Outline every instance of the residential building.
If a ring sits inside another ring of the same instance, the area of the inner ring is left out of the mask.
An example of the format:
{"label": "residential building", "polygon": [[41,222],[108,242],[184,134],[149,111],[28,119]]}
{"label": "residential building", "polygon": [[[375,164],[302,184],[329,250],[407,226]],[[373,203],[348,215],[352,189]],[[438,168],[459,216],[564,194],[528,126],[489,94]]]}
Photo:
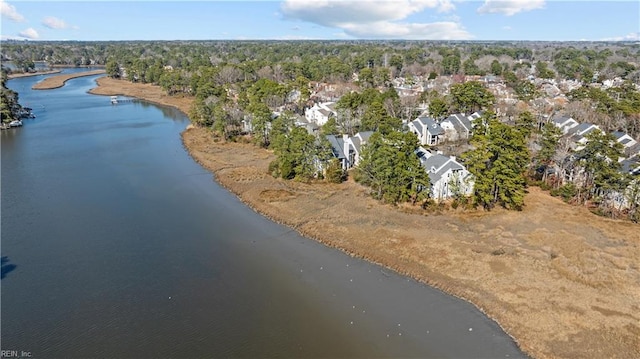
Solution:
{"label": "residential building", "polygon": [[435,120],[429,117],[419,117],[408,124],[409,131],[415,134],[418,138],[421,145],[425,145],[434,146],[440,143],[444,138],[445,132],[443,128],[435,122]]}
{"label": "residential building", "polygon": [[552,119],[552,121],[551,121],[554,125],[562,130],[563,134],[566,134],[572,129],[579,125],[577,121],[570,117],[559,117]]}
{"label": "residential building", "polygon": [[448,199],[458,195],[462,195],[466,196],[472,194],[474,182],[473,177],[463,165],[456,161],[455,157],[445,156],[437,152],[427,150],[420,146],[416,152],[422,165],[429,175],[431,186],[431,194],[433,199],[437,201]]}
{"label": "residential building", "polygon": [[306,109],[305,114],[305,118],[310,122],[314,123],[319,126],[323,125],[332,117],[337,117],[337,112],[335,108],[336,102],[326,102],[324,103],[316,103],[313,107]]}

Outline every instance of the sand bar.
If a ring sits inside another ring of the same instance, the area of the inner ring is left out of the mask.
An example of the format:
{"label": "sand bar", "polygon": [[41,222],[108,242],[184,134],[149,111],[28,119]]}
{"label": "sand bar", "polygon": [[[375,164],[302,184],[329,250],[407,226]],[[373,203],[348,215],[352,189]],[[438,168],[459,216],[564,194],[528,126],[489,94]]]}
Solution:
{"label": "sand bar", "polygon": [[103,74],[107,72],[103,69],[99,69],[101,70],[96,70],[76,73],[53,76],[44,79],[44,80],[33,85],[32,89],[37,90],[43,90],[59,88],[63,86],[69,80],[75,78],[94,75]]}
{"label": "sand bar", "polygon": [[[536,188],[529,188],[524,211],[516,212],[498,209],[491,212],[448,211],[426,214],[410,206],[395,207],[381,204],[369,197],[365,188],[351,181],[341,184],[308,184],[275,179],[267,174],[268,163],[274,159],[273,153],[248,144],[216,142],[207,129],[190,127],[183,134],[183,143],[193,158],[216,175],[217,181],[254,209],[276,221],[290,226],[306,236],[351,254],[382,265],[470,301],[500,324],[518,343],[525,352],[537,358],[623,358],[640,357],[640,225],[596,216],[584,208],[570,206]],[[90,92],[103,95],[127,95],[175,107],[188,114],[193,99],[167,96],[160,87],[136,84],[104,77],[97,80],[100,86]]]}

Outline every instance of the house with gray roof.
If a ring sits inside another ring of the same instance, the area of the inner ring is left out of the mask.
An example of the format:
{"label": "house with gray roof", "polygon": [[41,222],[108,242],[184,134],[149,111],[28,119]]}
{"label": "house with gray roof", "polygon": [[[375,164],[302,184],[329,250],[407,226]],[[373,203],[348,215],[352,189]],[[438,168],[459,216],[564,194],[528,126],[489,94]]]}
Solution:
{"label": "house with gray roof", "polygon": [[470,137],[472,129],[472,121],[480,116],[479,114],[475,113],[469,116],[465,116],[464,114],[454,114],[440,122],[440,125],[443,129],[445,133],[445,139],[451,141],[455,141],[461,139],[466,139]]}
{"label": "house with gray roof", "polygon": [[418,138],[421,145],[427,145],[434,146],[438,144],[443,140],[445,132],[443,128],[433,119],[429,117],[419,117],[408,124],[409,131],[415,134]]}
{"label": "house with gray roof", "polygon": [[567,134],[569,135],[572,143],[572,146],[575,151],[579,151],[580,149],[584,148],[584,146],[588,141],[586,137],[588,134],[594,131],[601,131],[599,127],[596,125],[588,123],[582,123],[570,129]]}
{"label": "house with gray roof", "polygon": [[456,161],[455,157],[445,156],[437,152],[427,150],[423,147],[419,147],[416,153],[422,165],[425,169],[430,179],[432,198],[437,201],[448,199],[453,197],[458,194],[466,196],[472,194],[474,182],[473,177],[463,165]]}
{"label": "house with gray roof", "polygon": [[305,118],[310,122],[314,123],[319,126],[323,125],[332,117],[337,117],[337,113],[334,102],[326,102],[324,103],[317,103],[312,107],[305,110]]}
{"label": "house with gray roof", "polygon": [[577,121],[570,117],[556,117],[551,120],[551,121],[554,125],[562,130],[563,134],[566,134],[572,129],[579,125]]}
{"label": "house with gray roof", "polygon": [[617,142],[621,143],[625,149],[629,148],[637,144],[638,142],[632,137],[626,133],[622,131],[616,131],[612,133],[614,137],[615,137]]}
{"label": "house with gray roof", "polygon": [[341,162],[343,169],[347,170],[358,165],[361,158],[363,148],[373,133],[372,131],[362,131],[353,136],[343,135],[327,135],[326,137],[331,144],[333,156]]}

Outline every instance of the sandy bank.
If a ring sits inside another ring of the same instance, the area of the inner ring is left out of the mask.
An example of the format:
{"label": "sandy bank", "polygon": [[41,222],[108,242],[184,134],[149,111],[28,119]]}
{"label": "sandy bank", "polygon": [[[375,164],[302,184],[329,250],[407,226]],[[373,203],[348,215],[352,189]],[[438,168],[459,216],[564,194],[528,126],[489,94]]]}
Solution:
{"label": "sandy bank", "polygon": [[97,70],[75,73],[71,74],[67,74],[49,77],[40,82],[39,82],[32,86],[32,89],[37,90],[55,89],[64,86],[65,82],[71,79],[81,77],[107,73],[102,69],[99,70]]}
{"label": "sandy bank", "polygon": [[45,71],[30,72],[24,73],[16,73],[8,74],[7,77],[9,79],[17,78],[35,76],[52,74],[59,73],[63,70],[49,70]]}
{"label": "sandy bank", "polygon": [[[217,180],[251,207],[277,221],[287,224],[307,236],[371,261],[378,263],[469,300],[499,322],[529,354],[541,358],[621,358],[640,357],[640,226],[627,222],[610,220],[593,215],[585,209],[570,206],[536,188],[531,188],[523,212],[497,210],[490,212],[423,214],[408,207],[396,208],[380,204],[368,197],[364,188],[350,181],[341,185],[299,183],[274,179],[266,174],[268,163],[274,158],[272,153],[247,144],[215,142],[206,129],[193,128],[183,132],[183,141],[193,158],[216,175]],[[100,78],[100,87],[90,92],[99,94],[133,96],[176,107],[187,114],[191,99],[168,97],[159,87]]]}

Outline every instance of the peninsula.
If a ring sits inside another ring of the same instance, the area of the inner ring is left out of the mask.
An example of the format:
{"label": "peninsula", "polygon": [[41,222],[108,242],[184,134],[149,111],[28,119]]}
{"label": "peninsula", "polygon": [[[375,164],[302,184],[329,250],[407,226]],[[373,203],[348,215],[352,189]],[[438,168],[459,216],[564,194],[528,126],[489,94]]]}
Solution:
{"label": "peninsula", "polygon": [[[571,206],[535,187],[529,187],[524,210],[517,212],[497,209],[490,212],[453,210],[426,212],[410,205],[390,206],[373,200],[362,186],[350,180],[342,184],[304,183],[273,178],[266,172],[275,155],[270,151],[243,143],[217,141],[207,128],[189,126],[182,136],[184,145],[194,159],[215,174],[217,181],[255,210],[276,221],[286,224],[308,237],[356,256],[392,269],[471,302],[499,323],[518,343],[525,352],[537,358],[605,357],[610,358],[640,357],[640,296],[639,279],[640,237],[637,224],[596,216],[583,207]],[[126,95],[177,108],[187,114],[193,101],[190,97],[168,96],[159,86],[132,83],[104,77],[97,80],[99,86],[89,92],[100,95]]]}
{"label": "peninsula", "polygon": [[31,89],[40,90],[53,89],[62,87],[68,80],[75,78],[94,75],[102,74],[106,73],[104,69],[68,74],[54,76],[48,77],[42,81],[35,84]]}

